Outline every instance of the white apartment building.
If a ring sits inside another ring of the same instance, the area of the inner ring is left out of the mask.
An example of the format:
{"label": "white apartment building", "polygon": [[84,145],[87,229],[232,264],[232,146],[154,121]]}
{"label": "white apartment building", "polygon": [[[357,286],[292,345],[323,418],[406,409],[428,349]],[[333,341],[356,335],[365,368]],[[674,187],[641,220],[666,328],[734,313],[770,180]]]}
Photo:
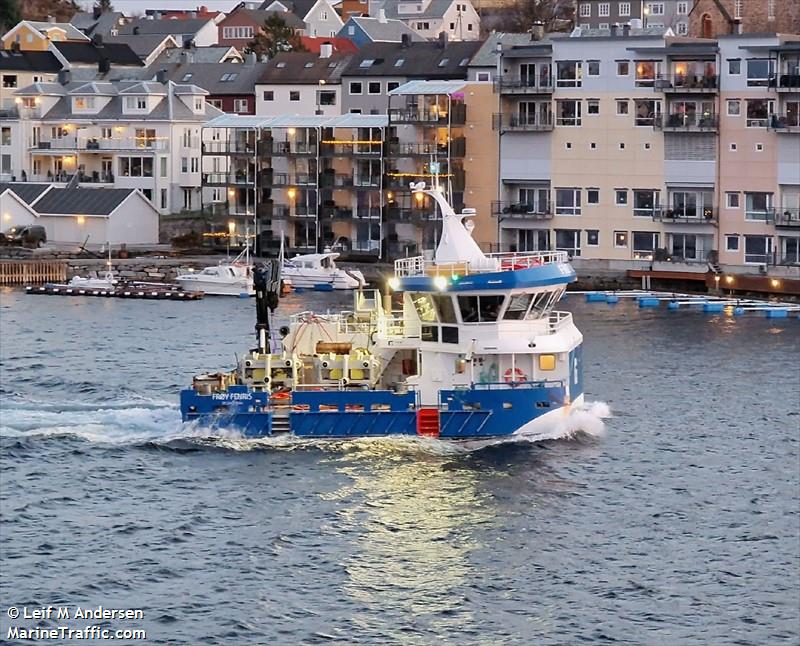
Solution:
{"label": "white apartment building", "polygon": [[161,214],[197,211],[201,206],[201,144],[202,124],[222,113],[206,102],[206,91],[194,85],[147,81],[82,82],[70,81],[67,74],[62,72],[61,83],[35,83],[16,92],[16,110],[6,114],[0,124],[12,154],[10,175],[17,181],[43,182],[74,186],[140,189]]}

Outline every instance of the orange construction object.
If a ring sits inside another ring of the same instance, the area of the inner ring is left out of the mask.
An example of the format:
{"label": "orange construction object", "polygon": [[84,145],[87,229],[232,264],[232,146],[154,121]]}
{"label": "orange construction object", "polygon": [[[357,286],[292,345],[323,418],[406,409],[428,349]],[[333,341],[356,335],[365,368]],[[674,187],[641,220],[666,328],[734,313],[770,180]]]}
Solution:
{"label": "orange construction object", "polygon": [[349,354],[352,348],[352,343],[346,342],[330,342],[318,341],[316,347],[316,354],[322,354],[331,353],[340,355]]}
{"label": "orange construction object", "polygon": [[421,436],[438,438],[440,434],[440,421],[439,410],[435,408],[422,408],[417,411],[417,434]]}

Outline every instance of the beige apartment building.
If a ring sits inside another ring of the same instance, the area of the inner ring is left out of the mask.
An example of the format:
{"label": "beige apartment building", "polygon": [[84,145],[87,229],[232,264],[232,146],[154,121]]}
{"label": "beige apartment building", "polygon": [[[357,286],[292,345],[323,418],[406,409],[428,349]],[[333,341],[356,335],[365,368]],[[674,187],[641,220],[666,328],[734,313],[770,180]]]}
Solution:
{"label": "beige apartment building", "polygon": [[497,219],[499,244],[506,250],[566,249],[574,258],[611,262],[632,269],[660,266],[666,271],[706,273],[709,268],[757,272],[798,272],[800,245],[800,37],[735,35],[712,40],[676,38],[663,30],[624,28],[520,43],[516,38],[500,48],[496,68],[491,71],[497,96],[493,123],[499,138],[499,187],[492,211]]}

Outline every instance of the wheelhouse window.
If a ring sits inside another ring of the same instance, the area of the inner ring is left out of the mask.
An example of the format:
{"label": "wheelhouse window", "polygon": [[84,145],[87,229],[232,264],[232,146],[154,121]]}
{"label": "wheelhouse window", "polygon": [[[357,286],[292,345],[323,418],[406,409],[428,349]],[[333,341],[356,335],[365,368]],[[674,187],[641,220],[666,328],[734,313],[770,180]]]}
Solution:
{"label": "wheelhouse window", "polygon": [[765,87],[769,85],[769,80],[775,77],[775,60],[768,58],[766,59],[748,59],[746,67],[747,75],[747,83],[748,87]]}
{"label": "wheelhouse window", "polygon": [[556,81],[557,87],[581,87],[582,83],[582,61],[558,61],[556,64]]}
{"label": "wheelhouse window", "polygon": [[459,296],[458,299],[461,318],[464,323],[483,323],[496,322],[503,304],[504,296],[500,295],[483,295],[479,296]]}
{"label": "wheelhouse window", "polygon": [[510,296],[509,303],[504,315],[504,320],[520,320],[524,319],[526,315],[533,297],[533,295],[529,293],[524,293]]}

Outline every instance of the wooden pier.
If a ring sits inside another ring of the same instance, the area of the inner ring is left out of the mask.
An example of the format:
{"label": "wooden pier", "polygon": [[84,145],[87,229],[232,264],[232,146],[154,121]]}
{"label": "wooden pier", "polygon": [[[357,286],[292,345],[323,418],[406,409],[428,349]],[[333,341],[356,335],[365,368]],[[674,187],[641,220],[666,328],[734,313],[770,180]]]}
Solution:
{"label": "wooden pier", "polygon": [[65,282],[67,273],[67,262],[59,260],[0,260],[0,285],[21,285]]}
{"label": "wooden pier", "polygon": [[203,292],[188,292],[168,286],[138,285],[125,285],[110,289],[75,287],[61,284],[57,285],[49,284],[42,286],[27,286],[25,290],[27,294],[58,296],[86,296],[114,298],[161,300],[193,301],[203,298]]}

